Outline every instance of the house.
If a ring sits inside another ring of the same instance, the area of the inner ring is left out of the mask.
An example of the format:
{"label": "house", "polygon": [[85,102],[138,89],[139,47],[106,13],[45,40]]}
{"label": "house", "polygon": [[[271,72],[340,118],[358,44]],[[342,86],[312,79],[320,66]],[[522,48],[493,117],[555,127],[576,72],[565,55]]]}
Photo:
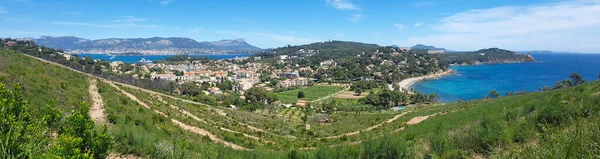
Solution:
{"label": "house", "polygon": [[70,60],[75,58],[75,56],[68,54],[63,54],[63,56],[67,59],[65,60]]}
{"label": "house", "polygon": [[254,84],[248,81],[241,81],[243,82],[239,82],[236,86],[238,91],[244,91],[249,89],[252,88],[253,85]]}
{"label": "house", "polygon": [[320,63],[320,66],[323,67],[334,67],[338,64],[332,59],[328,60],[327,60]]}
{"label": "house", "polygon": [[285,72],[281,74],[281,77],[289,79],[297,78],[299,77],[299,73],[297,72]]}
{"label": "house", "polygon": [[400,47],[399,50],[401,52],[410,52],[411,48],[409,47]]}
{"label": "house", "polygon": [[177,76],[173,74],[153,74],[152,77],[152,79],[160,79],[169,80],[173,81],[177,79]]}
{"label": "house", "polygon": [[11,47],[17,44],[16,42],[12,41],[6,41],[4,44],[4,46],[8,48],[9,47]]}
{"label": "house", "polygon": [[280,55],[279,58],[280,60],[284,60],[288,59],[288,55]]}
{"label": "house", "polygon": [[208,89],[209,94],[214,95],[222,94],[222,91],[217,87],[212,87]]}
{"label": "house", "polygon": [[304,100],[297,100],[296,105],[294,106],[301,108],[306,108],[307,106],[307,102]]}
{"label": "house", "polygon": [[260,75],[252,71],[248,71],[245,70],[241,71],[236,72],[236,76],[239,78],[252,78],[259,77]]}
{"label": "house", "polygon": [[297,78],[295,79],[288,79],[281,81],[275,85],[277,86],[275,87],[284,88],[288,88],[294,86],[304,86],[308,85],[308,79],[306,78]]}
{"label": "house", "polygon": [[445,53],[445,50],[427,50],[427,53],[432,54],[441,54]]}

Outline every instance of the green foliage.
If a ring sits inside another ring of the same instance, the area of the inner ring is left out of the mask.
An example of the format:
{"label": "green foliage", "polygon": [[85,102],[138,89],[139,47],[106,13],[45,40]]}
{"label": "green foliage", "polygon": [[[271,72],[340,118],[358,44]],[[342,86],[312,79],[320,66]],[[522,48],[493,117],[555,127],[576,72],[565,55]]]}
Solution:
{"label": "green foliage", "polygon": [[246,90],[245,94],[246,102],[248,105],[246,107],[252,108],[248,110],[256,110],[257,108],[261,108],[265,106],[263,105],[271,104],[276,101],[276,97],[270,92],[264,90],[264,89],[258,87],[254,87],[247,90]]}
{"label": "green foliage", "polygon": [[303,99],[305,96],[304,92],[300,91],[299,91],[297,96],[299,100],[300,99]]}
{"label": "green foliage", "polygon": [[[0,123],[0,155],[9,158],[38,158],[42,156],[50,157],[73,158],[106,158],[109,152],[112,148],[113,141],[112,136],[107,134],[107,127],[103,128],[102,132],[98,133],[94,128],[94,122],[89,118],[87,106],[84,105],[79,111],[73,111],[72,114],[66,117],[65,121],[60,121],[60,116],[57,111],[50,106],[42,106],[42,109],[31,109],[31,104],[22,98],[20,85],[15,85],[13,90],[7,90],[1,82],[0,84],[0,114],[1,118]],[[57,141],[52,141],[50,137],[50,132],[59,129]],[[60,125],[60,128],[52,127],[50,127]],[[62,122],[58,125],[56,122]]]}
{"label": "green foliage", "polygon": [[307,87],[299,89],[281,92],[275,93],[275,94],[279,100],[283,103],[293,103],[295,104],[298,99],[298,93],[302,91],[305,95],[303,99],[309,101],[319,99],[335,93],[342,90],[342,88],[340,87],[328,86],[309,86],[311,87]]}
{"label": "green foliage", "polygon": [[496,98],[497,98],[501,95],[495,90],[491,90],[488,94],[489,94],[489,97]]}
{"label": "green foliage", "polygon": [[229,80],[225,80],[225,81],[218,84],[218,85],[216,86],[222,90],[232,90],[233,86],[233,82]]}
{"label": "green foliage", "polygon": [[471,65],[481,63],[491,63],[514,62],[531,62],[535,60],[528,55],[518,54],[515,52],[507,50],[495,48],[490,48],[488,49],[484,49],[472,52],[458,52],[452,53],[436,54],[440,61],[440,63],[447,64],[467,64]]}
{"label": "green foliage", "polygon": [[[66,117],[66,121],[64,126],[59,132],[63,138],[59,138],[58,143],[59,146],[55,149],[50,150],[58,156],[67,157],[65,156],[70,156],[72,152],[71,150],[74,148],[81,151],[81,153],[88,154],[92,157],[99,159],[102,158],[106,158],[114,143],[113,137],[108,134],[108,129],[106,125],[102,128],[101,132],[96,131],[94,128],[94,123],[88,113],[89,109],[88,106],[82,103],[81,109],[77,111],[72,111],[70,116]],[[78,147],[74,147],[73,145],[78,145]],[[66,146],[66,149],[61,146]],[[77,153],[72,155],[78,155]]]}

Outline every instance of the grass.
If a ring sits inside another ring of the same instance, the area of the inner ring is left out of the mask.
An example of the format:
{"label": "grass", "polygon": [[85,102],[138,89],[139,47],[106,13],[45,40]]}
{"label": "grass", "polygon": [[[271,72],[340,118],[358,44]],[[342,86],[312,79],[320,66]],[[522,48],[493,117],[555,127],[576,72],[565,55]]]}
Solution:
{"label": "grass", "polygon": [[34,105],[46,105],[52,99],[62,112],[68,112],[73,109],[78,109],[80,102],[90,103],[88,88],[89,85],[87,76],[69,70],[41,62],[37,60],[29,58],[19,53],[12,51],[0,49],[0,81],[9,87],[14,83],[20,83],[23,89],[24,98]]}
{"label": "grass", "polygon": [[287,91],[276,93],[277,98],[283,103],[291,103],[295,104],[298,99],[298,92],[304,92],[305,96],[304,100],[310,101],[325,97],[329,95],[331,95],[342,90],[343,89],[342,87],[328,86],[311,86],[309,87]]}
{"label": "grass", "polygon": [[[109,131],[115,138],[115,152],[122,154],[133,154],[144,157],[161,158],[420,158],[468,158],[473,156],[491,158],[597,158],[600,153],[600,100],[600,82],[592,82],[576,87],[552,91],[465,102],[408,107],[409,113],[392,122],[384,124],[378,128],[355,135],[331,139],[316,139],[322,137],[360,130],[387,120],[398,113],[386,111],[353,111],[339,110],[333,114],[333,123],[326,124],[311,123],[311,131],[304,130],[301,118],[305,112],[297,109],[279,109],[273,112],[259,111],[258,113],[241,111],[234,111],[217,107],[197,105],[163,97],[166,102],[185,110],[207,121],[207,123],[198,122],[187,117],[158,101],[155,96],[139,91],[126,88],[122,88],[135,95],[156,110],[167,113],[169,117],[163,117],[139,105],[105,83],[98,82],[99,91],[103,98],[110,125]],[[22,84],[24,88],[25,98],[35,105],[46,104],[48,99],[55,99],[60,110],[76,109],[79,102],[89,102],[87,77],[62,68],[51,66],[10,51],[2,50],[0,54],[0,81],[6,84],[17,82]],[[176,119],[187,124],[205,129],[228,141],[256,149],[253,151],[236,151],[214,143],[205,137],[185,131],[171,123],[170,119]],[[298,91],[304,91],[307,100],[313,100],[335,93],[343,88],[315,86],[297,90],[278,93],[279,98],[295,102]],[[432,117],[416,125],[409,126],[404,123],[414,117],[435,114],[441,112],[445,114]],[[246,138],[240,132],[256,136],[275,142],[273,145]],[[357,106],[356,100],[328,99],[336,101],[345,107]],[[245,124],[265,130],[265,132],[251,131]],[[297,150],[303,147],[313,147],[317,150]],[[231,133],[219,128],[226,128],[240,133]],[[286,138],[285,135],[295,135],[297,139]],[[401,131],[392,133],[400,128],[406,128]]]}

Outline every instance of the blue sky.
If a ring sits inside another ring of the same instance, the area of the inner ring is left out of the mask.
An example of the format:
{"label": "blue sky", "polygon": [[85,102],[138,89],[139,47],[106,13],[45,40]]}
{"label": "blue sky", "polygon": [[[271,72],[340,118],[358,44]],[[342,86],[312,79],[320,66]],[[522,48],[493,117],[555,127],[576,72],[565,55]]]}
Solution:
{"label": "blue sky", "polygon": [[166,37],[188,37],[200,41],[214,41],[224,39],[244,38],[248,43],[264,48],[303,44],[328,40],[344,40],[389,45],[410,46],[421,43],[456,50],[474,50],[482,48],[497,47],[515,50],[552,50],[600,53],[600,0],[559,1],[555,0],[455,0],[424,1],[392,0],[264,0],[257,1],[243,0],[69,0],[1,0],[0,5],[0,37],[38,37],[43,35],[56,36],[76,36],[91,39],[109,38]]}

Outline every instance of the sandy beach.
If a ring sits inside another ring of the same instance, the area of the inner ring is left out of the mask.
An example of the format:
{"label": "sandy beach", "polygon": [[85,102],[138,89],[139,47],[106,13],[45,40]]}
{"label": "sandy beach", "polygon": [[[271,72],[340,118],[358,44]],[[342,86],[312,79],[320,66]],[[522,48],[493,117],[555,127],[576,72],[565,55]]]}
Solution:
{"label": "sandy beach", "polygon": [[449,75],[455,72],[455,70],[449,69],[449,70],[428,75],[424,76],[416,77],[405,79],[402,81],[398,83],[402,91],[403,89],[408,90],[410,94],[411,93],[409,87],[413,84],[419,81],[429,79],[434,79],[442,76]]}

